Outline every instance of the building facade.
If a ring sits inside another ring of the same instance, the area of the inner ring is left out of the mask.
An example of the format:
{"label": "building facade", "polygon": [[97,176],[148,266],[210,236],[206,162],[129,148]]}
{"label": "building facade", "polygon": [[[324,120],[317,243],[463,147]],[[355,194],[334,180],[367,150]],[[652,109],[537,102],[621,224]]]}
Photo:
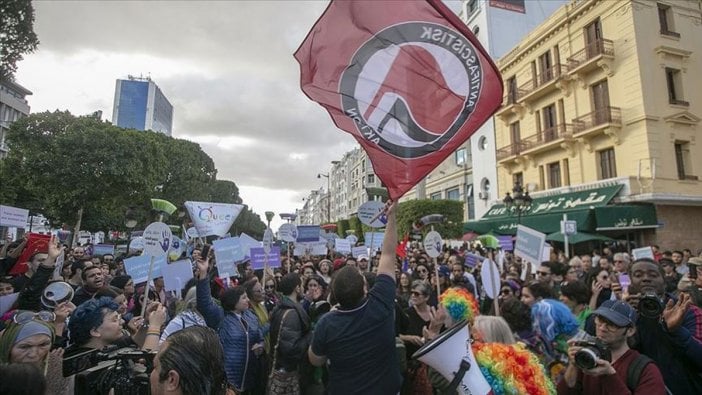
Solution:
{"label": "building facade", "polygon": [[[619,185],[612,202],[621,208],[610,207],[597,217],[593,229],[615,238],[626,237],[643,245],[657,243],[666,248],[698,248],[702,230],[688,225],[702,220],[702,162],[693,159],[702,156],[702,146],[696,145],[696,134],[702,132],[702,84],[698,71],[702,70],[702,1],[658,1],[638,0],[616,1],[578,0],[565,5],[527,36],[497,63],[505,82],[505,102],[495,116],[499,197],[503,197],[518,182],[537,198],[556,197],[560,194]],[[621,207],[633,210],[654,212],[655,223],[624,214]],[[493,214],[502,209],[498,203]]]}
{"label": "building facade", "polygon": [[6,141],[6,135],[9,128],[12,123],[22,117],[30,115],[30,108],[26,96],[32,95],[32,92],[15,82],[3,79],[0,82],[0,159],[5,158],[8,153],[8,149]]}
{"label": "building facade", "polygon": [[113,124],[120,127],[141,130],[151,130],[171,136],[173,119],[173,107],[157,85],[149,78],[141,78],[130,76],[125,80],[117,79],[113,111]]}

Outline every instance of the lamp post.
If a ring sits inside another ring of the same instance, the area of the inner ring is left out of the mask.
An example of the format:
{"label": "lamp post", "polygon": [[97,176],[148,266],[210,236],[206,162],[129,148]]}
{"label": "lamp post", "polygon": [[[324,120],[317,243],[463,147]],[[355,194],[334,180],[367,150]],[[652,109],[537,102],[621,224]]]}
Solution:
{"label": "lamp post", "polygon": [[331,222],[330,217],[330,205],[331,201],[330,180],[330,174],[318,173],[317,176],[318,179],[321,179],[322,177],[326,177],[327,181],[327,209],[326,222],[329,223]]}
{"label": "lamp post", "polygon": [[136,218],[137,213],[133,205],[127,208],[125,215],[125,226],[128,230],[128,239],[126,255],[129,255],[129,249],[131,241],[132,234],[133,228],[135,228],[138,222]]}
{"label": "lamp post", "polygon": [[518,226],[521,222],[521,218],[522,214],[527,212],[531,209],[532,199],[529,195],[528,191],[524,191],[521,185],[517,181],[512,190],[512,195],[508,192],[503,200],[503,202],[511,215],[517,214],[518,218]]}
{"label": "lamp post", "polygon": [[267,225],[269,229],[270,227],[270,223],[271,221],[274,217],[275,213],[271,211],[266,211],[265,214],[267,221]]}

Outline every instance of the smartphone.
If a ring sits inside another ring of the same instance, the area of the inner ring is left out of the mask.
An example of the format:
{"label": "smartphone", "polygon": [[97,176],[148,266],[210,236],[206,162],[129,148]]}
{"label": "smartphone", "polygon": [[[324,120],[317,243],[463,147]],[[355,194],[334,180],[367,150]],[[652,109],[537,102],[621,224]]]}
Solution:
{"label": "smartphone", "polygon": [[201,251],[201,255],[203,259],[207,259],[209,256],[210,251],[211,249],[211,245],[207,244],[204,244]]}
{"label": "smartphone", "polygon": [[630,286],[631,282],[630,278],[628,274],[623,273],[619,275],[618,280],[618,281],[621,286],[624,293],[628,293],[628,287]]}

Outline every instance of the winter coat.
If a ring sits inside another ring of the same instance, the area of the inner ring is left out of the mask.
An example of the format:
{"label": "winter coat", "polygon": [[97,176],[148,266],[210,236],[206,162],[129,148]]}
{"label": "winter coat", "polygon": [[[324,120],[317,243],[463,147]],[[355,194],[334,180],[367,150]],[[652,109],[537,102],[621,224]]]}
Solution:
{"label": "winter coat", "polygon": [[[302,362],[306,360],[307,356],[307,352],[312,338],[312,332],[309,317],[300,304],[284,296],[277,307],[272,312],[270,325],[271,331],[271,359],[276,358],[276,364],[275,369],[283,368],[289,372],[298,370]],[[277,357],[273,354],[280,335],[280,343],[278,344]],[[281,320],[286,311],[290,311],[285,318],[281,329]]]}

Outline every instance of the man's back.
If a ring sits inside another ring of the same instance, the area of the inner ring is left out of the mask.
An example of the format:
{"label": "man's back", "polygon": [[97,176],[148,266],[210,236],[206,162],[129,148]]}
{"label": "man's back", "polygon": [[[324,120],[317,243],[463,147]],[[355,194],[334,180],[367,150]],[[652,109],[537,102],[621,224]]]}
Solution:
{"label": "man's back", "polygon": [[328,313],[317,323],[311,350],[318,355],[325,355],[330,362],[329,371],[330,375],[328,388],[329,394],[398,394],[401,384],[401,377],[395,347],[394,308],[395,284],[391,277],[380,274],[368,295],[367,300],[358,308],[351,310],[339,310]]}

